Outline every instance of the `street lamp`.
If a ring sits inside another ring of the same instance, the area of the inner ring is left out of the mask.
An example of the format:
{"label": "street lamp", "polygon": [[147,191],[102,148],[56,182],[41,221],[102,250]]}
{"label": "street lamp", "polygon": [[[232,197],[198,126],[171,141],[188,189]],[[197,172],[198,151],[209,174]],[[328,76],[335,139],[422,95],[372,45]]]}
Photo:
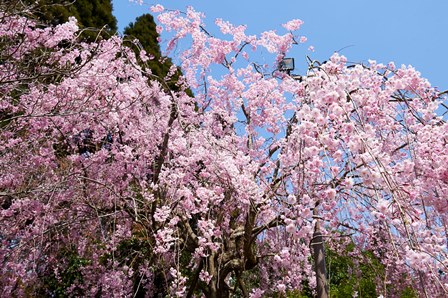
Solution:
{"label": "street lamp", "polygon": [[289,75],[292,70],[294,70],[295,66],[294,65],[294,58],[284,58],[280,61],[279,66],[279,70],[285,72]]}
{"label": "street lamp", "polygon": [[294,62],[294,58],[283,58],[279,63],[278,71],[286,72],[289,75],[295,80],[302,81],[302,76],[298,75],[291,74],[291,71],[294,70],[295,67]]}

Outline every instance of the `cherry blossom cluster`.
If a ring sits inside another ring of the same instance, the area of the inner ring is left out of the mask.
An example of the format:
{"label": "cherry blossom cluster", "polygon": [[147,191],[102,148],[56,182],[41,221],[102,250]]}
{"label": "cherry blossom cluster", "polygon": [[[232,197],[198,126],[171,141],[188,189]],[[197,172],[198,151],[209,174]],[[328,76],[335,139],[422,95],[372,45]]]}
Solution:
{"label": "cherry blossom cluster", "polygon": [[[236,26],[218,18],[216,23],[219,39],[203,23],[203,15],[191,8],[184,12],[166,10],[159,4],[151,9],[158,14],[159,32],[171,32],[173,37],[167,44],[168,52],[186,40],[190,45],[178,57],[184,74],[177,82],[180,92],[168,89],[169,78],[156,78],[139,63],[152,59],[142,52],[138,60],[118,36],[92,43],[80,42],[75,19],[63,25],[43,29],[18,12],[1,12],[0,35],[4,60],[0,67],[0,86],[3,96],[0,106],[0,286],[3,296],[55,295],[57,290],[72,296],[127,297],[138,293],[150,297],[156,295],[226,297],[233,293],[253,297],[271,296],[308,287],[316,289],[316,269],[312,261],[316,231],[322,232],[327,247],[360,263],[369,261],[362,252],[371,251],[384,268],[377,286],[378,295],[391,297],[401,295],[391,284],[401,283],[433,298],[448,293],[447,254],[448,169],[447,123],[437,114],[441,99],[438,91],[411,66],[384,65],[371,60],[367,65],[349,65],[346,58],[335,53],[324,65],[314,60],[299,80],[277,70],[278,62],[293,45],[306,39],[295,33],[304,23],[298,19],[286,23],[283,36],[271,30],[257,35],[245,35],[246,26]],[[256,55],[261,48],[275,55],[270,66],[256,64]],[[186,95],[189,87],[195,97]]]}

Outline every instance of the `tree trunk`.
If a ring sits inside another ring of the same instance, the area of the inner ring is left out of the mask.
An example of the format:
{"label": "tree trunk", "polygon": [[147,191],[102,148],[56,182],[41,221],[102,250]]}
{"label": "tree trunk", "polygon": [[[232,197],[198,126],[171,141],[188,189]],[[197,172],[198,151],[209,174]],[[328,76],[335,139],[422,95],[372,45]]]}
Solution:
{"label": "tree trunk", "polygon": [[212,278],[209,284],[207,292],[205,294],[207,298],[227,298],[230,296],[229,289],[225,281],[226,275],[227,277],[228,272],[223,272],[217,263],[216,260],[217,257],[216,252],[212,252],[208,259],[208,267],[211,274]]}
{"label": "tree trunk", "polygon": [[311,246],[313,254],[316,276],[317,294],[317,298],[328,298],[328,289],[326,275],[326,268],[325,257],[324,244],[322,234],[320,230],[320,222],[318,216],[317,206],[313,209],[313,214],[316,219],[316,222],[312,241],[311,242]]}
{"label": "tree trunk", "polygon": [[[226,298],[230,297],[230,293],[229,290],[224,281],[218,281],[212,280],[209,287],[208,295],[205,296],[208,298]],[[217,284],[213,283],[216,282],[217,282]]]}

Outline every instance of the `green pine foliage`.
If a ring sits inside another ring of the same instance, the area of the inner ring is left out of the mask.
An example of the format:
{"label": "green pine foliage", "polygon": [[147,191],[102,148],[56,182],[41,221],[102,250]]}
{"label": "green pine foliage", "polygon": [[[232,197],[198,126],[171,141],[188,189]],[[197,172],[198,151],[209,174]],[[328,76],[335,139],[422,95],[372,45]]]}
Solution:
{"label": "green pine foliage", "polygon": [[[357,297],[374,298],[378,297],[381,292],[377,287],[377,280],[383,280],[386,273],[385,267],[374,253],[370,251],[365,251],[358,255],[353,255],[354,245],[353,243],[347,246],[346,254],[339,254],[329,249],[326,250],[327,272],[329,280],[329,293],[330,297],[337,298],[353,297],[354,293],[357,293]],[[392,288],[388,285],[386,291],[392,291],[399,295],[400,298],[415,298],[417,297],[412,289],[408,287],[402,289]]]}
{"label": "green pine foliage", "polygon": [[[107,38],[116,33],[117,29],[117,21],[112,12],[113,8],[111,0],[67,0],[63,1],[57,0],[25,0],[25,4],[33,6],[34,14],[42,24],[44,26],[52,25],[53,26],[66,22],[70,16],[74,16],[78,20],[78,24],[81,29],[89,29],[84,31],[81,36],[85,41],[95,41],[98,37]],[[126,45],[132,48],[138,57],[141,49],[145,50],[153,59],[144,63],[140,61],[141,66],[149,70],[158,79],[167,83],[165,87],[171,90],[180,91],[177,82],[181,73],[179,67],[176,72],[167,78],[170,69],[173,64],[170,58],[162,56],[158,42],[158,35],[153,16],[149,14],[144,14],[128,25],[124,31],[125,39],[127,40]],[[135,39],[139,41],[139,47],[134,43]],[[187,94],[192,95],[191,90],[186,90]]]}
{"label": "green pine foliage", "polygon": [[84,38],[91,41],[96,39],[99,36],[106,38],[114,34],[117,30],[117,21],[115,17],[112,13],[113,8],[111,0],[83,0],[69,1],[47,0],[40,0],[36,1],[30,0],[25,0],[28,4],[33,5],[36,12],[36,15],[43,25],[52,25],[54,26],[66,22],[70,16],[74,16],[78,20],[78,24],[82,30],[88,28],[83,34]]}
{"label": "green pine foliage", "polygon": [[[338,255],[333,251],[327,249],[327,268],[329,276],[330,292],[331,297],[339,298],[340,297],[352,297],[353,293],[357,292],[359,297],[378,297],[376,289],[375,280],[378,276],[382,276],[384,273],[384,268],[377,258],[370,252],[364,252],[363,256],[359,256],[359,258],[347,255]],[[351,250],[349,246],[348,250]]]}
{"label": "green pine foliage", "polygon": [[165,64],[159,63],[162,57],[159,45],[157,40],[159,36],[156,30],[156,25],[153,16],[149,14],[145,14],[136,18],[135,22],[128,25],[124,30],[124,34],[127,40],[126,44],[134,49],[137,54],[140,49],[133,44],[134,40],[138,40],[141,48],[145,50],[147,54],[155,58],[146,63],[149,68],[151,69],[153,74],[163,78],[168,73],[171,62],[168,58]]}
{"label": "green pine foliage", "polygon": [[[162,56],[158,42],[159,35],[156,30],[156,25],[153,16],[149,14],[144,14],[136,18],[135,22],[129,24],[124,30],[125,39],[127,40],[125,44],[130,47],[135,51],[137,57],[139,57],[138,53],[142,49],[150,56],[154,58],[144,63],[139,63],[144,67],[151,70],[152,74],[159,78],[160,81],[165,81],[169,90],[179,91],[179,86],[176,84],[181,73],[179,67],[177,70],[171,77],[167,78],[166,77],[170,69],[173,64],[170,58]],[[138,47],[134,42],[136,39],[141,48]],[[192,95],[191,90],[186,90],[187,94]]]}
{"label": "green pine foliage", "polygon": [[[378,257],[372,251],[365,251],[358,255],[353,255],[354,245],[353,243],[346,247],[346,252],[342,254],[327,248],[326,251],[326,260],[329,289],[329,297],[334,298],[345,298],[349,297],[370,298],[376,298],[381,294],[381,289],[376,288],[378,279],[383,280],[385,273],[385,268]],[[401,298],[417,298],[418,296],[412,288],[408,287],[401,289],[389,285],[385,288],[387,292],[392,291]],[[287,298],[311,298],[315,296],[305,281],[302,291],[289,291],[286,295]],[[284,297],[278,293],[276,297]]]}

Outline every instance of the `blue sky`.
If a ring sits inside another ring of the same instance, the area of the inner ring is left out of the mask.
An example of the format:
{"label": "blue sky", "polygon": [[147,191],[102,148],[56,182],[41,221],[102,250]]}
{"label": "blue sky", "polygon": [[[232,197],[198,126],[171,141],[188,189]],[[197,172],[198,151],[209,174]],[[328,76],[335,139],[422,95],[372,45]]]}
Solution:
{"label": "blue sky", "polygon": [[[300,68],[305,66],[305,54],[321,61],[326,60],[333,52],[345,48],[340,52],[353,62],[361,62],[373,59],[383,63],[394,61],[396,65],[411,64],[424,75],[432,84],[442,90],[448,89],[448,16],[448,0],[377,0],[373,1],[361,0],[250,0],[202,1],[196,0],[146,1],[142,6],[125,0],[113,0],[114,13],[117,18],[120,31],[138,16],[149,11],[150,6],[160,2],[165,8],[185,10],[185,7],[191,5],[198,11],[204,12],[206,16],[206,24],[209,31],[217,30],[213,23],[216,18],[221,18],[237,25],[242,24],[247,25],[247,33],[258,34],[263,31],[274,29],[284,33],[281,24],[297,17],[305,22],[299,33],[307,36],[308,42],[303,46],[297,47],[289,54],[296,59],[296,72],[301,73]],[[314,54],[306,50],[310,44],[316,48]]]}

